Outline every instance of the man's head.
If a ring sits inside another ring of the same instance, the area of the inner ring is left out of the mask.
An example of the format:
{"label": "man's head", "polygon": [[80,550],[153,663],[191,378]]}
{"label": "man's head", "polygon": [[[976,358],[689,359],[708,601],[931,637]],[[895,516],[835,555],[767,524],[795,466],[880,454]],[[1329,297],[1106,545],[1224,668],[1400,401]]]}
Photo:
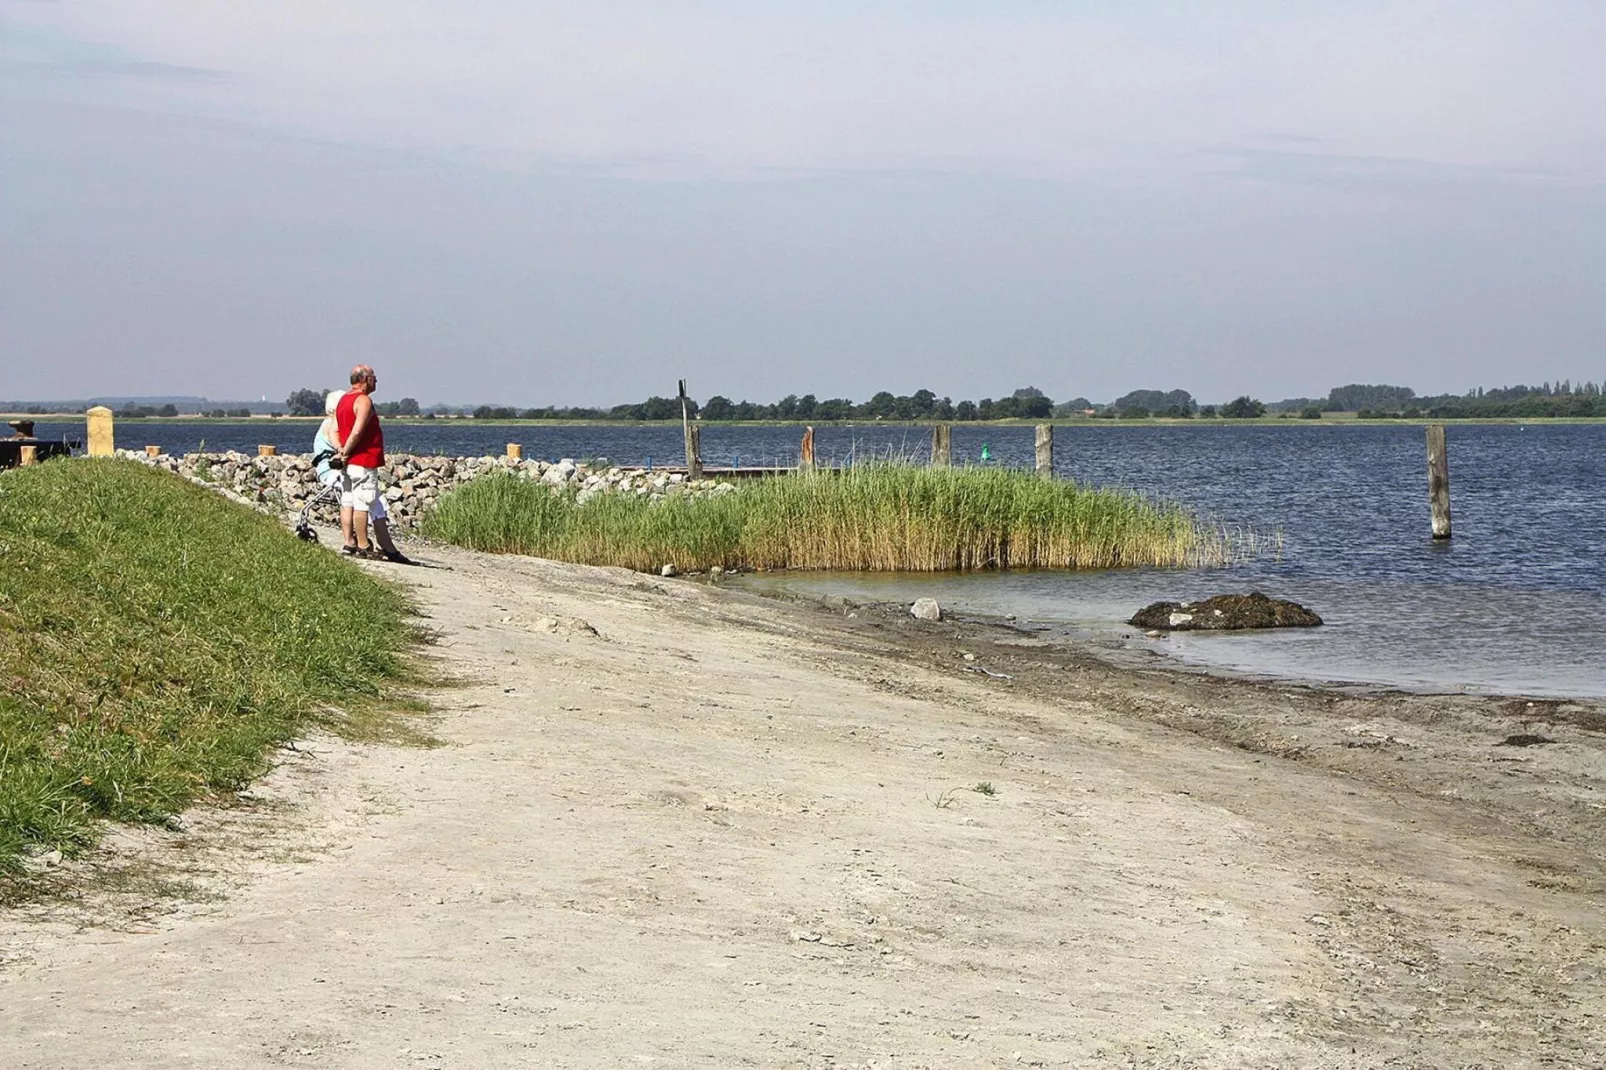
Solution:
{"label": "man's head", "polygon": [[377,377],[372,367],[365,364],[359,364],[352,368],[350,379],[352,389],[367,394],[373,393],[377,383]]}

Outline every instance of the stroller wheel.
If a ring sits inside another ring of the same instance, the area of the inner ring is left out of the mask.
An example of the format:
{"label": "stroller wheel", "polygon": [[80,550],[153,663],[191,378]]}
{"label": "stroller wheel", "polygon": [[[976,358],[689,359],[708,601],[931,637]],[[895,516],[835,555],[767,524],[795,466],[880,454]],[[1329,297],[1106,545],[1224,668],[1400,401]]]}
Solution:
{"label": "stroller wheel", "polygon": [[314,543],[318,542],[318,537],[315,531],[309,525],[303,524],[296,527],[295,532],[297,537],[304,541]]}

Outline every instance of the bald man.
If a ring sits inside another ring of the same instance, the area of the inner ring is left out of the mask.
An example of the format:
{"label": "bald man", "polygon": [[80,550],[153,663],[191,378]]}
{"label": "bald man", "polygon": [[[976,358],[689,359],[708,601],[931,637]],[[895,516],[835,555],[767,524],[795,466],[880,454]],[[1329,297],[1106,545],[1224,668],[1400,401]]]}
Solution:
{"label": "bald man", "polygon": [[[377,377],[371,366],[360,364],[352,369],[350,377],[351,389],[335,404],[336,429],[340,444],[337,455],[342,462],[341,528],[343,539],[343,553],[367,557],[378,556],[400,563],[408,563],[408,559],[397,550],[390,538],[380,495],[378,471],[385,463],[383,434],[370,397],[377,385]],[[374,516],[375,537],[382,547],[377,556],[368,541],[368,526],[371,512]]]}

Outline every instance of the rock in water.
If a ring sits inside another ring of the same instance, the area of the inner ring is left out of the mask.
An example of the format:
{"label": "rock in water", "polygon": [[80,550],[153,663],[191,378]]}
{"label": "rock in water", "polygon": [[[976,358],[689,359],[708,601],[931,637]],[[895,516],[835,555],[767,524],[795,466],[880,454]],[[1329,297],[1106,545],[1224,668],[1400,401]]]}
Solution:
{"label": "rock in water", "polygon": [[925,597],[915,600],[910,609],[910,613],[913,618],[929,621],[941,621],[942,615],[939,603],[933,598]]}
{"label": "rock in water", "polygon": [[1145,629],[1169,631],[1188,630],[1228,630],[1317,626],[1323,623],[1317,614],[1292,601],[1270,598],[1258,591],[1245,595],[1220,595],[1195,603],[1156,602],[1139,611],[1128,621],[1131,625]]}

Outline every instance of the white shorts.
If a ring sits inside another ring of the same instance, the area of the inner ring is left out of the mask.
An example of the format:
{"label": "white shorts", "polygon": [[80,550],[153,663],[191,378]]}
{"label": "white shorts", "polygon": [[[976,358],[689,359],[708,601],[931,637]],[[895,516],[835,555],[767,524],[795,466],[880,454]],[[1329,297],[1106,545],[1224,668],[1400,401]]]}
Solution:
{"label": "white shorts", "polygon": [[369,514],[374,519],[387,519],[388,515],[381,497],[377,469],[348,464],[341,471],[341,507]]}
{"label": "white shorts", "polygon": [[[343,505],[348,499],[343,490],[343,477],[340,470],[332,468],[318,476],[319,482],[326,487],[341,492],[340,497]],[[388,520],[388,513],[382,495],[376,497],[369,511],[370,517],[377,520]]]}

